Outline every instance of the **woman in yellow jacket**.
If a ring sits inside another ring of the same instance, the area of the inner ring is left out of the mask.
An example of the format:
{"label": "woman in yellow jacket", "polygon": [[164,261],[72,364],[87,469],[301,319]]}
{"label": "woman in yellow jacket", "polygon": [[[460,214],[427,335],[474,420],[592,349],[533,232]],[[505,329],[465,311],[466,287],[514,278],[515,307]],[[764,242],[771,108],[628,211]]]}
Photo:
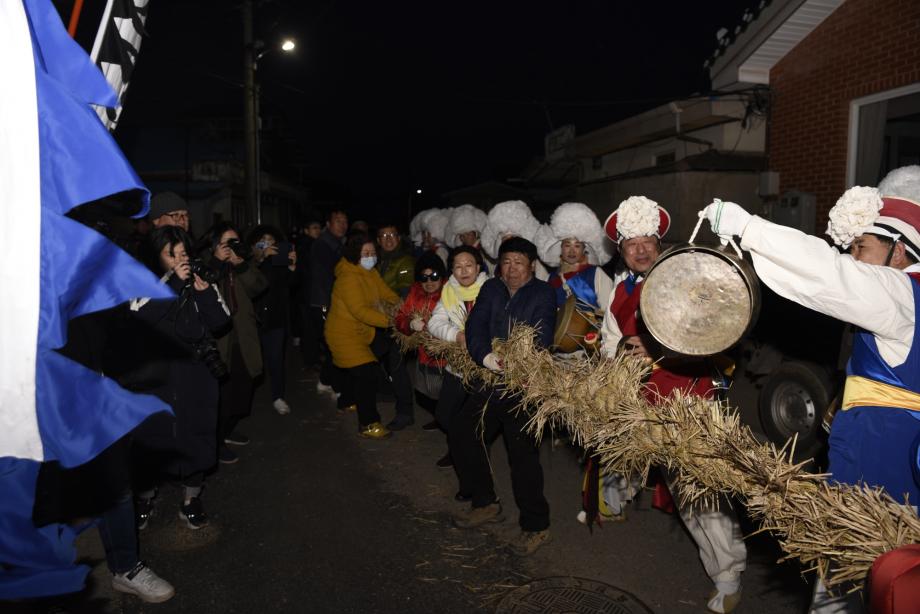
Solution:
{"label": "woman in yellow jacket", "polygon": [[[376,270],[376,246],[365,234],[361,233],[349,236],[343,248],[342,258],[336,266],[331,303],[325,326],[325,338],[332,355],[335,366],[346,370],[357,405],[360,435],[364,437],[378,439],[390,436],[392,430],[400,430],[414,423],[414,411],[411,382],[401,355],[388,331],[389,317],[380,309],[383,303],[399,303],[400,297],[386,285]],[[396,418],[385,427],[381,424],[376,399],[379,365],[383,365],[396,397]]]}

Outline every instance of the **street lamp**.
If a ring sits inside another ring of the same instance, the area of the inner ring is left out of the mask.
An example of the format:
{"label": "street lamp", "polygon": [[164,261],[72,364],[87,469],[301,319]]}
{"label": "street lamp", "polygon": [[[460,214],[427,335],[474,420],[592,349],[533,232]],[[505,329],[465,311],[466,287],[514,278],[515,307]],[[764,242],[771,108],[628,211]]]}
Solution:
{"label": "street lamp", "polygon": [[[255,116],[253,124],[255,128],[254,149],[254,188],[256,224],[262,224],[261,195],[261,129],[260,98],[261,92],[260,85],[255,78],[258,68],[259,61],[267,54],[277,49],[273,47],[265,47],[263,41],[256,40],[253,46],[255,57],[252,65],[253,79],[253,94],[254,98],[253,109]],[[290,39],[285,39],[278,48],[285,53],[291,53],[296,46],[294,41]]]}
{"label": "street lamp", "polygon": [[259,105],[260,94],[256,76],[259,60],[267,54],[277,49],[289,54],[295,49],[296,43],[291,39],[286,39],[277,47],[266,47],[264,43],[253,38],[253,0],[243,0],[244,78],[244,126],[245,148],[245,182],[246,204],[254,210],[255,224],[262,224],[261,201],[260,150],[260,129],[261,125]]}
{"label": "street lamp", "polygon": [[407,205],[408,218],[407,223],[411,222],[413,215],[412,216],[413,204],[413,196],[416,195],[423,195],[423,188],[418,188],[414,190],[414,194],[411,191],[408,195],[408,207]]}

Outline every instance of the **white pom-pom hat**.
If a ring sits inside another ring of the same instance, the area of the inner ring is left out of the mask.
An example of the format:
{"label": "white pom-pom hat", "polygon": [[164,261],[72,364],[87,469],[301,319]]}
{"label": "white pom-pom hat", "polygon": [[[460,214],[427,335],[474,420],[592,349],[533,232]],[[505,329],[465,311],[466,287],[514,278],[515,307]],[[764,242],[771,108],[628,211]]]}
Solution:
{"label": "white pom-pom hat", "polygon": [[426,228],[427,219],[437,211],[437,209],[428,209],[420,212],[414,216],[410,223],[410,235],[413,242],[416,246],[421,246],[423,243],[423,234]]}
{"label": "white pom-pom hat", "polygon": [[522,201],[505,201],[495,205],[488,213],[488,223],[481,236],[481,246],[492,259],[497,258],[500,245],[504,236],[509,235],[518,236],[533,242],[541,224],[533,215],[527,204]]}
{"label": "white pom-pom hat", "polygon": [[604,231],[611,241],[618,243],[631,238],[649,236],[664,237],[670,226],[671,221],[668,212],[654,201],[644,196],[632,196],[621,202],[618,207],[607,219],[604,224]]}
{"label": "white pom-pom hat", "polygon": [[883,229],[888,229],[901,236],[892,238],[902,241],[909,252],[920,262],[920,165],[911,165],[891,170],[880,183],[879,188],[884,204],[875,226]]}
{"label": "white pom-pom hat", "polygon": [[575,239],[585,244],[589,264],[600,265],[606,264],[612,256],[606,242],[604,231],[594,211],[583,203],[569,202],[561,205],[554,211],[549,225],[542,225],[534,240],[541,260],[551,266],[558,266],[560,262],[560,245],[566,239]]}
{"label": "white pom-pom hat", "polygon": [[476,231],[481,236],[488,222],[488,217],[486,213],[480,209],[470,204],[464,204],[453,209],[447,228],[445,240],[446,244],[452,248],[456,247],[460,244],[459,235],[472,231]]}
{"label": "white pom-pom hat", "polygon": [[[846,191],[829,213],[828,233],[839,246],[848,247],[853,238],[865,233],[883,236],[903,243],[906,249],[916,260],[920,262],[920,166],[913,165],[892,170],[880,183],[878,189],[857,186]],[[853,213],[854,202],[863,202],[862,218]],[[851,227],[845,226],[841,218],[849,222]],[[872,203],[872,207],[865,207],[866,200]]]}
{"label": "white pom-pom hat", "polygon": [[447,228],[451,217],[452,207],[445,209],[434,209],[423,221],[422,228],[429,233],[434,240],[440,242],[445,242],[447,234]]}
{"label": "white pom-pom hat", "polygon": [[875,187],[855,186],[848,189],[837,201],[835,205],[830,211],[826,233],[830,236],[835,244],[848,248],[855,238],[870,231],[879,216],[879,212],[884,204],[880,194]]}
{"label": "white pom-pom hat", "polygon": [[884,196],[896,197],[909,200],[915,203],[920,203],[920,166],[916,165],[911,165],[898,168],[889,172],[883,180],[879,183],[878,188],[879,192]]}

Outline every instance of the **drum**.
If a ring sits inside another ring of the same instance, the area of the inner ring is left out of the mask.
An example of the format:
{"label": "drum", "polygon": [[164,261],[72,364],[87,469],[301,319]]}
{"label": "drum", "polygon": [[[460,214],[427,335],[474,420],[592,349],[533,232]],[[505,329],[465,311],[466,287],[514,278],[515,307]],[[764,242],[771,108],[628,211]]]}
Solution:
{"label": "drum", "polygon": [[[554,334],[553,349],[561,353],[571,353],[580,350],[593,351],[596,347],[597,334],[600,326],[594,313],[579,309],[577,298],[574,294],[569,296],[564,305],[558,309]],[[589,336],[587,343],[584,337]]]}
{"label": "drum", "polygon": [[708,356],[727,350],[741,339],[756,322],[760,304],[759,283],[752,266],[736,254],[725,249],[691,244],[680,244],[667,250],[661,254],[646,275],[640,299],[640,311],[643,322],[651,335],[665,347],[680,354],[694,356]]}

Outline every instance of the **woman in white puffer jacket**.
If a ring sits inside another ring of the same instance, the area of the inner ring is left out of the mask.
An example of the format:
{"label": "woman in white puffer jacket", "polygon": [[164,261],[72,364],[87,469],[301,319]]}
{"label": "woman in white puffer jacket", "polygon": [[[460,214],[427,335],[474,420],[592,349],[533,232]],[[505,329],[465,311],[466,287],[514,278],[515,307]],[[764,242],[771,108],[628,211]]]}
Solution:
{"label": "woman in white puffer jacket", "polygon": [[[465,344],[465,322],[483,284],[488,278],[487,274],[481,270],[483,262],[480,251],[474,247],[460,246],[455,248],[451,256],[451,276],[442,289],[440,299],[427,324],[428,332],[438,339]],[[448,432],[449,449],[447,454],[436,462],[439,467],[447,468],[452,466],[450,450],[450,423],[453,417],[462,407],[467,395],[457,371],[448,363],[442,385],[441,392],[435,412],[435,417],[441,428]],[[457,496],[459,500],[470,491],[464,491],[462,483]]]}

